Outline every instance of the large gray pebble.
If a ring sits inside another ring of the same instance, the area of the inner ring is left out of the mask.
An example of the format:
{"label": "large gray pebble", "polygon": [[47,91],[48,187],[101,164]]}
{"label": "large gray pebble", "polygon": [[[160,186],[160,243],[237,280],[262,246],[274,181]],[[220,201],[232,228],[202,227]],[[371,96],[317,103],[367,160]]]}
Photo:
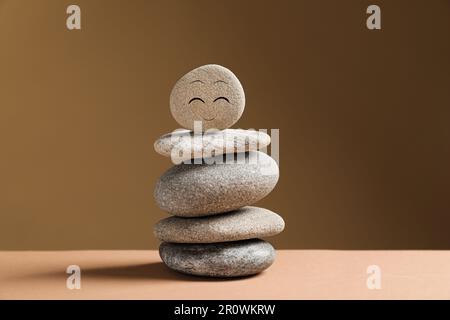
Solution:
{"label": "large gray pebble", "polygon": [[[271,157],[264,153],[257,151],[237,155],[245,157],[245,161],[208,164],[182,164],[172,167],[161,176],[156,185],[154,194],[156,202],[161,209],[178,216],[190,217],[210,215],[234,210],[254,203],[268,195],[274,189],[279,177],[279,170],[277,164]],[[220,156],[214,159],[219,162]]]}
{"label": "large gray pebble", "polygon": [[223,242],[267,237],[275,235],[281,232],[284,228],[284,220],[277,214],[269,210],[263,208],[247,206],[234,211],[212,216],[195,218],[169,217],[158,222],[155,226],[154,231],[157,238],[162,241],[180,243],[208,243]]}
{"label": "large gray pebble", "polygon": [[161,257],[165,264],[170,268],[183,273],[201,276],[222,277],[234,277],[251,275],[256,274],[268,268],[273,262],[275,258],[275,251],[271,244],[259,239],[211,244],[179,244],[163,242],[160,246],[159,251]]}

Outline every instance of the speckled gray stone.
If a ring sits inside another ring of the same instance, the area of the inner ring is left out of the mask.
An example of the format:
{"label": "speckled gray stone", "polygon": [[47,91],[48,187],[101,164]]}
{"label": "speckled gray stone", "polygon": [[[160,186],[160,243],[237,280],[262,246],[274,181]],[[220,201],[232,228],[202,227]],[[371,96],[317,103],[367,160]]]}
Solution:
{"label": "speckled gray stone", "polygon": [[201,276],[222,277],[234,277],[251,275],[256,274],[268,268],[273,262],[275,258],[275,251],[271,244],[265,241],[258,239],[210,244],[180,244],[164,242],[160,245],[159,252],[164,263],[170,268],[183,273]]}
{"label": "speckled gray stone", "polygon": [[[254,203],[269,194],[273,189],[278,181],[279,171],[277,164],[271,157],[264,153],[258,151],[241,154],[237,154],[240,160],[234,163],[194,164],[182,164],[174,166],[164,173],[157,182],[154,194],[156,202],[161,209],[174,215],[190,217],[210,215],[234,210]],[[218,162],[223,156],[219,156],[214,159]]]}
{"label": "speckled gray stone", "polygon": [[283,219],[277,214],[269,210],[263,208],[247,206],[234,211],[212,216],[193,218],[171,217],[163,219],[156,224],[154,230],[155,236],[161,241],[179,243],[209,243],[233,241],[273,236],[283,231],[285,225]]}
{"label": "speckled gray stone", "polygon": [[184,128],[194,130],[194,121],[201,122],[203,131],[211,128],[224,129],[231,127],[241,116],[244,110],[245,104],[245,95],[241,84],[236,76],[228,69],[219,65],[210,64],[199,67],[189,72],[179,79],[175,85],[170,95],[170,109],[173,116],[178,123]]}
{"label": "speckled gray stone", "polygon": [[164,156],[171,157],[173,163],[178,164],[188,159],[206,157],[228,153],[255,151],[269,145],[271,140],[269,135],[263,132],[253,130],[231,129],[226,129],[206,132],[196,137],[194,136],[194,132],[189,130],[180,130],[161,136],[154,144],[155,151]]}

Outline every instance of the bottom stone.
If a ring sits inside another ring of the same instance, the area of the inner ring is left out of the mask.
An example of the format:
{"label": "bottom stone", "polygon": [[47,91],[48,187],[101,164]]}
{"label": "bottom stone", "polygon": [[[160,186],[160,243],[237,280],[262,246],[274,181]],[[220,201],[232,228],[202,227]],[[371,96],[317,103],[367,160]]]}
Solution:
{"label": "bottom stone", "polygon": [[258,239],[247,240],[231,242],[204,244],[185,244],[164,242],[160,244],[159,252],[160,256],[165,264],[170,268],[183,273],[201,276],[220,277],[236,277],[256,274],[268,268],[273,262],[275,258],[275,251],[271,244],[265,241]]}

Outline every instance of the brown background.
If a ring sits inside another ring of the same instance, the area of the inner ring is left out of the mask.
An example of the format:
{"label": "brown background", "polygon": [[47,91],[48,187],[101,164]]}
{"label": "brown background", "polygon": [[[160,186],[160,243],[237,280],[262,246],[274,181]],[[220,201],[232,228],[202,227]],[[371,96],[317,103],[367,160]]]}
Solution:
{"label": "brown background", "polygon": [[[210,1],[76,1],[82,8],[82,31],[68,31],[65,26],[66,8],[72,1],[0,1],[0,249],[141,249],[158,247],[151,226],[166,214],[157,208],[152,197],[154,183],[171,162],[153,152],[153,141],[160,135],[178,127],[169,112],[168,101],[170,90],[177,79],[192,68],[209,63],[223,64],[233,70],[243,83],[247,98],[246,110],[235,128],[280,128],[281,177],[277,188],[259,204],[280,213],[286,220],[286,231],[272,240],[278,248],[336,248],[347,249],[450,248],[450,1]],[[365,26],[365,8],[374,2],[382,7],[382,31],[368,31]]]}

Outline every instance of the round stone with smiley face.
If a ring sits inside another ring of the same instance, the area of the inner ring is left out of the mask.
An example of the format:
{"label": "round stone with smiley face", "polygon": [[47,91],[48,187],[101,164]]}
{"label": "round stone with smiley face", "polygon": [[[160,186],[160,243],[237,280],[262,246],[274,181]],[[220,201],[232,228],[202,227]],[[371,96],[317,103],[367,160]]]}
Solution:
{"label": "round stone with smiley face", "polygon": [[178,80],[173,89],[170,96],[170,106],[171,112],[176,121],[183,127],[188,129],[193,130],[195,121],[201,121],[203,131],[214,128],[217,129],[225,129],[230,127],[238,121],[244,111],[245,103],[245,96],[243,88],[237,77],[228,69],[222,66],[210,64],[199,67],[191,71]]}

